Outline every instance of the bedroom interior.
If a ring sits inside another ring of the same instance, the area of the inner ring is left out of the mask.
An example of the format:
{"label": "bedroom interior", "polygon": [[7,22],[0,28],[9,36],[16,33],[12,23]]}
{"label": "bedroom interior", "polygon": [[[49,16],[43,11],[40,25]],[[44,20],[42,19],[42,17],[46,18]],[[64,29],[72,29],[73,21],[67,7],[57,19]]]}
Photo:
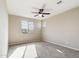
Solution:
{"label": "bedroom interior", "polygon": [[79,1],[71,0],[39,0],[7,0],[0,0],[0,30],[0,58],[79,58],[79,26]]}

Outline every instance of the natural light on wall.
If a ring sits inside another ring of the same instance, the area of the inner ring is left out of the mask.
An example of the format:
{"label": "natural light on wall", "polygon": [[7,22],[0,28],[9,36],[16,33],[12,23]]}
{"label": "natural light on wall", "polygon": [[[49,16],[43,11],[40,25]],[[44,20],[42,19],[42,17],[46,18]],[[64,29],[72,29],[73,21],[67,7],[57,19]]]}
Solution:
{"label": "natural light on wall", "polygon": [[46,26],[46,21],[44,21],[43,24],[43,28],[47,27]]}
{"label": "natural light on wall", "polygon": [[41,30],[41,21],[39,21],[37,25],[39,29],[40,28]]}

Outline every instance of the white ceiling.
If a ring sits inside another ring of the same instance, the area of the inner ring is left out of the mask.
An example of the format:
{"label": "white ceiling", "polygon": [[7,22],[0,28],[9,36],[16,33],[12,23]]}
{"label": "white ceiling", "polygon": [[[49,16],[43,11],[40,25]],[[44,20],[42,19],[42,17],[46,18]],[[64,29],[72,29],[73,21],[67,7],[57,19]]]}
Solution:
{"label": "white ceiling", "polygon": [[[48,17],[56,15],[63,12],[71,9],[75,7],[78,7],[79,5],[79,0],[62,0],[62,3],[58,5],[56,3],[60,0],[7,0],[7,3],[8,13],[14,15],[26,17],[37,19],[41,19],[48,18]],[[43,18],[39,16],[38,17],[34,17],[35,14],[32,13],[32,11],[39,11],[32,8],[34,7],[39,8],[41,8],[43,4],[46,4],[46,9],[54,9],[50,11],[46,11],[44,12],[48,12],[52,13],[48,16],[46,16]]]}

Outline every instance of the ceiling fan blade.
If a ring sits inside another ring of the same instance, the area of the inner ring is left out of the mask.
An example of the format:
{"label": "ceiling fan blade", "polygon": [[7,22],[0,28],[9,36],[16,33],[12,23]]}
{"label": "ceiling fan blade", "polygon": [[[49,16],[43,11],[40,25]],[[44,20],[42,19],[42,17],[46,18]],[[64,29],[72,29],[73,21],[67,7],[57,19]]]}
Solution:
{"label": "ceiling fan blade", "polygon": [[37,12],[31,12],[37,14],[39,13]]}
{"label": "ceiling fan blade", "polygon": [[34,17],[38,16],[38,14],[34,16]]}
{"label": "ceiling fan blade", "polygon": [[42,16],[43,17],[44,17],[43,13]]}
{"label": "ceiling fan blade", "polygon": [[51,13],[41,13],[44,14],[49,15]]}
{"label": "ceiling fan blade", "polygon": [[56,3],[58,4],[62,3],[62,0],[61,0]]}

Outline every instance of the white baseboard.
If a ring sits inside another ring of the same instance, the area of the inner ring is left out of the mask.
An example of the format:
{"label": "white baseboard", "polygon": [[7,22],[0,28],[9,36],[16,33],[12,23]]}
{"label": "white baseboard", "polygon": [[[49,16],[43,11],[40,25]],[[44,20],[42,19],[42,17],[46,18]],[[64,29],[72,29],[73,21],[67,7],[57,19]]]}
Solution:
{"label": "white baseboard", "polygon": [[31,41],[27,42],[27,41],[22,42],[24,41],[18,42],[16,42],[8,44],[9,45],[13,45],[24,44],[34,42],[40,42],[42,40],[38,40],[36,41]]}
{"label": "white baseboard", "polygon": [[7,56],[3,55],[5,56],[0,55],[0,58],[7,58]]}
{"label": "white baseboard", "polygon": [[60,46],[68,48],[74,50],[79,51],[79,49],[70,47],[68,46],[63,45],[56,43],[44,40],[46,42],[48,42],[52,44],[52,43]]}
{"label": "white baseboard", "polygon": [[26,43],[24,42],[16,42],[12,43],[7,44],[9,45],[16,45]]}

